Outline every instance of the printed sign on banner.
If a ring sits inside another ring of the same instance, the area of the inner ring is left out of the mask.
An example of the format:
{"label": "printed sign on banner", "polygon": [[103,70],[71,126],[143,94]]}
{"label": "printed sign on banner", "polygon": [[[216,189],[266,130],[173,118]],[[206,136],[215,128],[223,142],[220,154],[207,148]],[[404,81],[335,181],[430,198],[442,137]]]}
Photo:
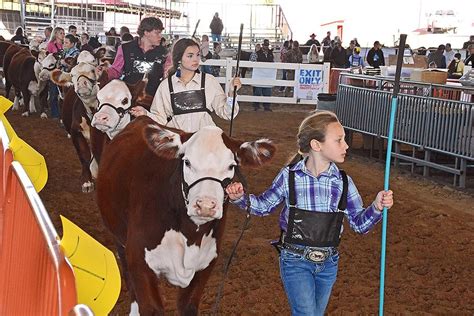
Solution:
{"label": "printed sign on banner", "polygon": [[318,94],[323,92],[324,84],[323,79],[324,75],[324,71],[321,69],[311,69],[305,68],[303,64],[302,64],[297,77],[298,82],[297,91],[297,98],[300,99],[312,100],[316,100]]}

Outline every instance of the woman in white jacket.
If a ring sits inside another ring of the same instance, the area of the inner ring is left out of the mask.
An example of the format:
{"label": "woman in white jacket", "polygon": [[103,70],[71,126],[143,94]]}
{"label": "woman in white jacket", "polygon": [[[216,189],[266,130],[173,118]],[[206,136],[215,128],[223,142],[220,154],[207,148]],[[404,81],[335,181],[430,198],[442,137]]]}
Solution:
{"label": "woman in white jacket", "polygon": [[308,64],[309,63],[317,63],[319,60],[319,56],[318,47],[315,45],[317,44],[312,44],[310,49],[307,55]]}
{"label": "woman in white jacket", "polygon": [[[134,116],[147,115],[160,124],[190,132],[194,132],[205,126],[215,125],[210,114],[214,112],[220,117],[227,120],[231,120],[233,90],[227,96],[214,76],[199,71],[200,53],[200,47],[193,39],[185,38],[180,40],[173,46],[172,57],[173,67],[170,71],[167,79],[163,80],[158,88],[149,111],[140,106],[133,107],[130,112]],[[235,77],[231,86],[241,87],[240,79]],[[239,106],[235,102],[234,117],[239,113]]]}

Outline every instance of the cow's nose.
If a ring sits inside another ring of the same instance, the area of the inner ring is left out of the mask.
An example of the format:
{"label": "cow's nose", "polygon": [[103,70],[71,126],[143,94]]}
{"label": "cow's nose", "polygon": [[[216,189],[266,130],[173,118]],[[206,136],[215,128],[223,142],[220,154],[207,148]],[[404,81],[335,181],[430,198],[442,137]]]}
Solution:
{"label": "cow's nose", "polygon": [[217,203],[215,199],[204,198],[202,199],[197,199],[196,204],[198,208],[197,213],[201,216],[214,216],[216,213],[216,207]]}
{"label": "cow's nose", "polygon": [[94,116],[94,120],[98,123],[107,123],[109,118],[108,115],[107,115],[100,113],[96,113]]}

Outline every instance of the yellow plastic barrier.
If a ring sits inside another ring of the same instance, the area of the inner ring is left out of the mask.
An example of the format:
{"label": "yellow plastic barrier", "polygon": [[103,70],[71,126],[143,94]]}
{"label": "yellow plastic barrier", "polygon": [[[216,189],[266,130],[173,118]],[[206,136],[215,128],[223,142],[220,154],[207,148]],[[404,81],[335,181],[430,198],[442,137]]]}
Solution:
{"label": "yellow plastic barrier", "polygon": [[46,164],[44,157],[20,138],[17,135],[4,115],[5,112],[12,106],[12,102],[0,95],[0,119],[3,123],[10,141],[10,148],[13,154],[14,160],[18,161],[22,165],[34,186],[37,192],[40,192],[47,183],[48,175]]}

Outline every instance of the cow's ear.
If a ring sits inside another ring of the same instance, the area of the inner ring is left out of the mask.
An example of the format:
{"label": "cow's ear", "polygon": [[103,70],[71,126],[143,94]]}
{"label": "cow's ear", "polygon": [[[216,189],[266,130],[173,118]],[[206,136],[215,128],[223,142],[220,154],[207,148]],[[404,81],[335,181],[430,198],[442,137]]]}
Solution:
{"label": "cow's ear", "polygon": [[266,139],[260,139],[255,141],[249,142],[244,142],[240,141],[230,138],[223,134],[224,143],[234,152],[240,165],[244,166],[253,167],[258,167],[271,160],[276,152],[276,148],[270,140]]}
{"label": "cow's ear", "polygon": [[145,89],[148,81],[146,80],[141,80],[134,84],[127,84],[132,96],[132,104],[141,104],[146,97],[146,94]]}
{"label": "cow's ear", "polygon": [[163,128],[156,124],[149,124],[144,128],[143,132],[144,138],[148,146],[153,153],[159,157],[167,159],[172,159],[177,157],[179,150],[183,144],[181,140],[180,134],[174,132]]}
{"label": "cow's ear", "polygon": [[70,73],[62,72],[62,71],[58,69],[54,69],[50,74],[51,81],[54,83],[59,86],[69,86],[73,85],[72,80],[72,76]]}

